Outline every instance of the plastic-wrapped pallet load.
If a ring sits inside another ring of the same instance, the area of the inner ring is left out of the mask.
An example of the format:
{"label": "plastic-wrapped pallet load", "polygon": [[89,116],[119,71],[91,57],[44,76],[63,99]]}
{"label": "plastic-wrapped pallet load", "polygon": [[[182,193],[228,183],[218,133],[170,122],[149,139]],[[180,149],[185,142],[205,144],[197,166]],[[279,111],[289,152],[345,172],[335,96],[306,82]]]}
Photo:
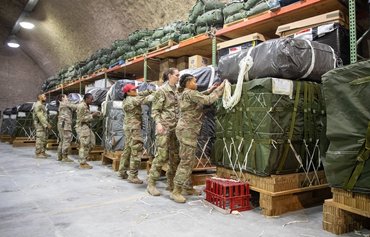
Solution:
{"label": "plastic-wrapped pallet load", "polygon": [[[17,107],[17,110],[15,122],[14,135],[16,137],[25,137],[31,139],[33,139],[35,134],[33,120],[32,112],[33,110],[34,102],[29,102],[21,105]],[[14,114],[15,110],[11,112]]]}
{"label": "plastic-wrapped pallet load", "polygon": [[48,115],[48,120],[52,127],[49,131],[48,134],[48,139],[50,139],[57,140],[59,136],[58,127],[57,125],[58,121],[58,111],[59,107],[57,105],[56,101],[51,101],[51,102],[46,104],[46,108]]}
{"label": "plastic-wrapped pallet load", "polygon": [[100,106],[106,99],[107,94],[108,90],[109,89],[104,88],[100,88],[94,87],[93,88],[89,88],[86,92],[87,93],[91,93],[93,97],[93,100],[92,105]]}
{"label": "plastic-wrapped pallet load", "polygon": [[110,151],[116,151],[123,150],[124,146],[123,120],[122,101],[108,101],[105,106],[106,112],[104,120],[104,134],[103,138],[105,150]]}
{"label": "plastic-wrapped pallet load", "polygon": [[239,73],[239,63],[244,59],[248,59],[251,66],[249,71],[245,74],[245,80],[250,80],[258,78],[273,77],[295,80],[310,80],[320,82],[322,75],[337,66],[337,59],[333,50],[330,46],[316,42],[305,40],[284,38],[266,41],[256,46],[240,52],[224,56],[220,58],[218,68],[221,79],[227,79],[232,83],[236,83]]}
{"label": "plastic-wrapped pallet load", "polygon": [[11,128],[12,124],[11,117],[11,108],[6,108],[3,112],[1,127],[0,134],[3,135],[11,135]]}
{"label": "plastic-wrapped pallet load", "polygon": [[[226,110],[220,105],[217,112],[216,133],[216,140],[213,151],[213,159],[217,165],[238,170],[248,171],[263,176],[279,173],[292,173],[301,171],[316,170],[320,167],[319,150],[319,144],[326,141],[321,137],[325,131],[325,110],[321,92],[321,85],[313,82],[301,81],[303,82],[268,77],[243,83],[241,99],[232,110]],[[233,85],[231,90],[235,90],[236,85]]]}
{"label": "plastic-wrapped pallet load", "polygon": [[343,188],[357,192],[370,193],[370,164],[369,160],[370,152],[370,109],[370,101],[368,97],[370,94],[370,79],[369,75],[370,69],[370,60],[368,60],[330,71],[323,76],[323,86],[327,111],[327,134],[330,144],[323,163],[328,181],[331,186]]}

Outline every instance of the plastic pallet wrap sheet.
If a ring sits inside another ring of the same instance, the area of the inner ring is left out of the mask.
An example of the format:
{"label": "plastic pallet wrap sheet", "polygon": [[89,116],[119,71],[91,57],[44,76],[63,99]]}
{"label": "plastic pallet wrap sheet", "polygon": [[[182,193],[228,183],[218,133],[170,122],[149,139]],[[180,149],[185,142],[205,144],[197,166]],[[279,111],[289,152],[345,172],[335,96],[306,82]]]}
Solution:
{"label": "plastic pallet wrap sheet", "polygon": [[122,101],[109,101],[106,105],[106,115],[104,119],[104,146],[105,150],[112,151],[116,151],[123,150],[124,146],[124,141],[123,120]]}
{"label": "plastic pallet wrap sheet", "polygon": [[368,126],[370,119],[370,102],[369,98],[370,92],[370,80],[369,76],[370,68],[370,60],[369,60],[333,70],[323,76],[323,87],[327,109],[327,131],[326,135],[330,142],[329,147],[323,162],[327,179],[331,186],[342,188],[346,186],[347,182],[354,173],[358,165],[363,165],[362,170],[358,171],[358,179],[354,183],[353,187],[347,187],[355,192],[359,192],[370,193],[370,165],[368,152],[364,154],[363,158],[366,162],[360,163],[358,157],[364,147],[364,143],[370,141],[370,132]]}
{"label": "plastic pallet wrap sheet", "polygon": [[239,72],[239,63],[250,54],[253,63],[252,66],[245,76],[246,80],[268,77],[274,77],[295,80],[302,80],[302,79],[320,82],[323,74],[336,67],[337,61],[334,51],[330,46],[316,42],[305,40],[286,38],[280,38],[266,41],[256,46],[240,52],[224,56],[219,59],[218,70],[221,79],[227,79],[232,83],[236,83]]}
{"label": "plastic pallet wrap sheet", "polygon": [[[263,78],[243,83],[242,96],[238,104],[230,110],[223,109],[220,102],[218,107],[216,125],[216,139],[213,151],[213,161],[218,165],[237,170],[247,171],[263,176],[279,173],[292,173],[320,168],[319,154],[321,143],[325,143],[325,110],[321,93],[321,86],[313,82],[300,82],[289,80],[273,78]],[[235,84],[231,90],[235,90]]]}
{"label": "plastic pallet wrap sheet", "polygon": [[92,104],[94,105],[101,106],[101,105],[106,99],[107,94],[108,90],[109,89],[103,88],[94,88],[96,87],[88,89],[87,93],[91,93],[93,97],[93,101]]}
{"label": "plastic pallet wrap sheet", "polygon": [[28,102],[23,104],[19,107],[18,111],[25,112],[29,112],[33,110],[33,105],[34,107],[35,102]]}

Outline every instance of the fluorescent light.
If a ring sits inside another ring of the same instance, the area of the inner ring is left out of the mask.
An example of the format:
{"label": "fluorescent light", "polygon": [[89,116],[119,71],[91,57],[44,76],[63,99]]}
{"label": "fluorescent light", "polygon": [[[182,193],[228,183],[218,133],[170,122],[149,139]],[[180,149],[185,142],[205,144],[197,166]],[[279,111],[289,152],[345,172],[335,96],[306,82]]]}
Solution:
{"label": "fluorescent light", "polygon": [[25,21],[21,21],[23,22],[20,22],[20,26],[23,28],[28,29],[33,29],[35,26],[33,23]]}
{"label": "fluorescent light", "polygon": [[14,40],[10,40],[12,41],[7,42],[7,45],[12,48],[18,48],[20,46],[18,42]]}

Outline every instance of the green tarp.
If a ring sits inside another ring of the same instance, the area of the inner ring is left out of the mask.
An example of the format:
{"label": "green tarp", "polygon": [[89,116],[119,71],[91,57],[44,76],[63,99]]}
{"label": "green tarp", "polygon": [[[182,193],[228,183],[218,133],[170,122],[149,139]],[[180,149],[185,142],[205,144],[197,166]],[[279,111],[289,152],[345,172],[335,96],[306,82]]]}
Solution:
{"label": "green tarp", "polygon": [[[357,160],[360,151],[363,147],[367,134],[368,124],[370,120],[370,61],[366,61],[333,70],[323,75],[323,87],[327,109],[327,136],[330,142],[326,156],[323,160],[326,176],[330,185],[334,187],[338,187],[350,189],[355,192],[361,192],[370,193],[370,163],[368,154],[363,156],[364,162]],[[354,173],[359,176],[357,180],[353,179],[348,186],[348,181]],[[357,167],[363,165],[362,170],[354,171]]]}
{"label": "green tarp", "polygon": [[[238,104],[230,111],[224,109],[220,103],[216,116],[216,140],[213,151],[212,158],[217,165],[238,170],[248,171],[263,176],[279,173],[291,173],[316,169],[320,166],[319,155],[319,147],[324,129],[325,109],[322,102],[321,87],[318,83],[302,81],[294,81],[272,78],[262,78],[243,83],[242,95]],[[236,85],[232,85],[232,91],[235,90]],[[287,142],[291,140],[291,145]]]}

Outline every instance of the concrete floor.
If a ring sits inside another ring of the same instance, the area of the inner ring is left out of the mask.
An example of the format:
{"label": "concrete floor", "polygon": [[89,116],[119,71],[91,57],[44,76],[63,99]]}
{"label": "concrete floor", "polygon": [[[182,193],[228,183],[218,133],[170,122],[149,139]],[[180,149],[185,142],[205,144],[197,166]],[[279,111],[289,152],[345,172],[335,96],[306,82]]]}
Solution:
{"label": "concrete floor", "polygon": [[[122,180],[112,171],[111,167],[101,165],[100,161],[90,162],[95,167],[91,170],[79,170],[77,162],[69,164],[57,162],[55,152],[49,151],[53,156],[47,160],[33,159],[34,148],[14,148],[8,144],[0,143],[0,237],[33,236],[96,236],[100,237],[107,236],[177,236],[223,236],[288,237],[303,237],[336,236],[322,230],[322,207],[320,206],[295,212],[272,218],[262,216],[257,208],[251,211],[241,212],[241,215],[225,215],[215,210],[202,201],[204,197],[193,197],[185,204],[177,204],[170,200],[163,181],[159,182],[160,191],[164,194],[159,197],[152,197],[145,192],[146,184],[140,185],[134,185]],[[146,178],[146,173],[143,169],[139,174],[141,178]],[[359,233],[351,233],[341,236],[359,236]],[[365,229],[363,233],[370,233]],[[76,160],[77,156],[71,156]]]}

